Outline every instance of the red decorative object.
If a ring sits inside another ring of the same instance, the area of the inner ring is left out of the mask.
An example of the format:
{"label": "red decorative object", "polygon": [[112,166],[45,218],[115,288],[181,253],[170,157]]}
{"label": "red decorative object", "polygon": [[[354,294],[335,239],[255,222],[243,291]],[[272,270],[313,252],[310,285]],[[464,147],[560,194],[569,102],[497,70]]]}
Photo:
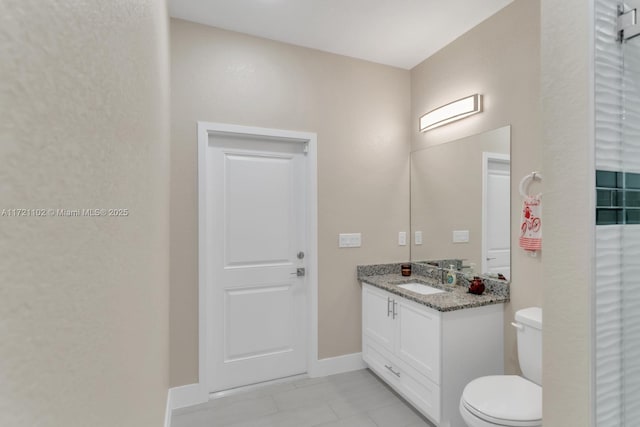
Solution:
{"label": "red decorative object", "polygon": [[477,295],[481,295],[484,291],[485,290],[485,286],[482,279],[480,277],[476,276],[475,276],[473,280],[471,282],[469,288],[469,292]]}

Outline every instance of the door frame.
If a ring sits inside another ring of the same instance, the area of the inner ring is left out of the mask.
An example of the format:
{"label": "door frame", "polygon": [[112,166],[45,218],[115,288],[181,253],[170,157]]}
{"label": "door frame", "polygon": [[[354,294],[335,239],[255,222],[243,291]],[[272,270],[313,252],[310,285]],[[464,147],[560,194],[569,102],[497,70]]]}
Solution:
{"label": "door frame", "polygon": [[210,122],[197,121],[198,149],[198,240],[199,324],[199,352],[199,389],[200,401],[209,401],[209,386],[207,378],[211,368],[207,348],[208,326],[212,321],[212,311],[208,304],[207,270],[204,263],[207,258],[206,232],[206,199],[208,192],[206,176],[206,156],[210,135],[222,134],[249,135],[279,141],[286,141],[306,144],[306,168],[307,178],[305,211],[307,216],[306,226],[307,242],[306,252],[308,324],[307,373],[312,376],[318,365],[318,294],[317,193],[317,134],[313,133]]}
{"label": "door frame", "polygon": [[[487,180],[489,169],[489,162],[494,161],[505,162],[509,162],[509,174],[511,180],[511,158],[510,154],[497,153],[491,152],[483,152],[482,161],[482,200],[481,247],[481,261],[480,272],[484,272],[487,271],[487,238],[486,240],[487,226],[487,205],[486,201],[487,197]],[[509,238],[511,244],[511,215],[510,213]],[[511,188],[509,192],[510,206],[511,204]],[[511,255],[510,257],[510,264],[511,262]]]}

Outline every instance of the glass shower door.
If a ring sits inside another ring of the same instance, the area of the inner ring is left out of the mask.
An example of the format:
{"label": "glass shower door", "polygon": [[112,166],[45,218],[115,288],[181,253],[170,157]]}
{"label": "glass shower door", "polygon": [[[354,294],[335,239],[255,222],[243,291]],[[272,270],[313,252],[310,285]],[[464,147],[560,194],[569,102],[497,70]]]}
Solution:
{"label": "glass shower door", "polygon": [[[624,193],[624,224],[622,228],[622,310],[621,314],[622,322],[622,416],[625,426],[637,425],[640,418],[640,36],[635,36],[640,24],[636,24],[633,29],[623,33],[622,49],[623,68],[622,91],[622,139],[621,143]],[[625,1],[626,11],[635,10],[640,15],[640,0]],[[629,16],[637,21],[640,16]]]}

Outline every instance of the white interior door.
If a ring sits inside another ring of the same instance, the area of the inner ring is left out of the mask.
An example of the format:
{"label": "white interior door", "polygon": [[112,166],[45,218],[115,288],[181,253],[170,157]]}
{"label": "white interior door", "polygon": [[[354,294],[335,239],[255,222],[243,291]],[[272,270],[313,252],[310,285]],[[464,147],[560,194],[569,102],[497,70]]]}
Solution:
{"label": "white interior door", "polygon": [[482,272],[491,273],[502,273],[508,280],[510,276],[510,157],[504,154],[490,153],[484,153],[484,165],[483,218],[483,237]]}
{"label": "white interior door", "polygon": [[305,232],[306,226],[305,199],[306,177],[305,144],[299,141],[229,133],[211,133],[206,151],[206,219],[207,271],[209,335],[208,344],[209,369],[208,388],[213,392],[306,372],[307,350],[306,336],[308,312],[305,276],[297,276],[297,268],[304,268],[304,261],[299,254],[307,251]]}

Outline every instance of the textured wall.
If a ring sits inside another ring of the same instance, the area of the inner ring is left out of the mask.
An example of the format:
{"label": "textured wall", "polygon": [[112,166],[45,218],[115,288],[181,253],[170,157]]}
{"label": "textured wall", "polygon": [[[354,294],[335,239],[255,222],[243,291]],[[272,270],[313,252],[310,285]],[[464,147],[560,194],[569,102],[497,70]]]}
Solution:
{"label": "textured wall", "polygon": [[[409,246],[397,246],[397,233],[409,228],[409,119],[410,88],[408,71],[266,40],[179,20],[171,19],[172,159],[171,238],[171,385],[175,386],[198,382],[197,185],[197,153],[196,124],[198,120],[315,132],[318,136],[319,358],[327,358],[361,351],[361,289],[355,278],[356,264],[405,261],[409,259]],[[363,246],[358,249],[339,249],[336,244],[340,232],[362,232]]]}
{"label": "textured wall", "polygon": [[[0,0],[0,32],[0,209],[45,209],[46,217],[0,215],[0,426],[159,426],[163,424],[168,384],[168,207],[169,185],[167,24],[164,3],[150,0],[84,1]],[[80,209],[85,208],[128,208],[127,217],[52,216],[48,209]]]}
{"label": "textured wall", "polygon": [[[518,247],[520,213],[523,205],[518,190],[519,180],[531,171],[540,170],[542,159],[540,108],[540,2],[536,0],[517,0],[411,70],[412,98],[412,146],[414,150],[464,137],[511,124],[511,168],[512,190],[511,228],[512,268],[511,301],[505,309],[505,370],[510,373],[518,372],[515,331],[509,321],[517,310],[529,306],[542,306],[543,286],[541,282],[543,252],[542,257],[532,258]],[[484,112],[456,123],[423,133],[418,133],[418,117],[436,107],[476,92],[484,94]],[[530,188],[532,192],[541,191],[542,187],[534,183]]]}
{"label": "textured wall", "polygon": [[591,397],[592,311],[591,300],[594,260],[594,198],[593,43],[594,34],[593,4],[592,0],[542,0],[542,102],[543,134],[544,214],[545,228],[543,277],[544,299],[543,354],[543,417],[545,427],[591,426],[593,407]]}

